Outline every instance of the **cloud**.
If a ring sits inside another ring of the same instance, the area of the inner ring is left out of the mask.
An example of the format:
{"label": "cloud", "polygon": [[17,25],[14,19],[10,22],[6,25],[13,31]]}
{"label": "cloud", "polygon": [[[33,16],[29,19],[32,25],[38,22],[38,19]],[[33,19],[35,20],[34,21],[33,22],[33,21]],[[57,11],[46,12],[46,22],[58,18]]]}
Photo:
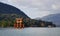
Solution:
{"label": "cloud", "polygon": [[26,14],[32,18],[41,17],[42,17],[52,14],[60,13],[60,0],[0,0],[0,1],[14,6],[18,8],[24,12]]}
{"label": "cloud", "polygon": [[53,10],[59,10],[60,8],[60,4],[53,4],[52,7]]}
{"label": "cloud", "polygon": [[[49,11],[42,11],[36,10],[39,8],[31,8],[23,7],[25,8],[20,7],[23,8],[20,10],[23,10],[28,16],[32,18],[41,17],[51,14],[50,13]],[[27,9],[28,9],[28,10],[27,11]]]}

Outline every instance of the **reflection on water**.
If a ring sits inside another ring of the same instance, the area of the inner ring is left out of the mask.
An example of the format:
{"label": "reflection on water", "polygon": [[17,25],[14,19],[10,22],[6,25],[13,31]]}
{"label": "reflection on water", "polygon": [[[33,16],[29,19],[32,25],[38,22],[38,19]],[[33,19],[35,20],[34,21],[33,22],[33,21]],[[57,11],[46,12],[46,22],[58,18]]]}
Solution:
{"label": "reflection on water", "polygon": [[9,28],[0,28],[0,36],[60,36],[60,28],[27,28],[21,29]]}

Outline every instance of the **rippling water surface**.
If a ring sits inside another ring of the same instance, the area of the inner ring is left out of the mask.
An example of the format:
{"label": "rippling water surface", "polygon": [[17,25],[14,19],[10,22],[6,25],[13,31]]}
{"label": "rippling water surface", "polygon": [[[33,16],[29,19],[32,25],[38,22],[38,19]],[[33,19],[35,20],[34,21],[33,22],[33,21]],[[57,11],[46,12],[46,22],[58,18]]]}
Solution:
{"label": "rippling water surface", "polygon": [[60,28],[28,28],[20,29],[8,28],[0,28],[0,36],[60,36]]}

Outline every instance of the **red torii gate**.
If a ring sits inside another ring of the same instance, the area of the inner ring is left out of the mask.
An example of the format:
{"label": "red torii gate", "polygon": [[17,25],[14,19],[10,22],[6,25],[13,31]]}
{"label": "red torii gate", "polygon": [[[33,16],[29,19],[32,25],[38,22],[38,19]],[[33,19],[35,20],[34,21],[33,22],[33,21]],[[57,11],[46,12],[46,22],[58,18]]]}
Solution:
{"label": "red torii gate", "polygon": [[14,23],[14,28],[24,28],[23,19],[24,18],[16,18],[15,25]]}

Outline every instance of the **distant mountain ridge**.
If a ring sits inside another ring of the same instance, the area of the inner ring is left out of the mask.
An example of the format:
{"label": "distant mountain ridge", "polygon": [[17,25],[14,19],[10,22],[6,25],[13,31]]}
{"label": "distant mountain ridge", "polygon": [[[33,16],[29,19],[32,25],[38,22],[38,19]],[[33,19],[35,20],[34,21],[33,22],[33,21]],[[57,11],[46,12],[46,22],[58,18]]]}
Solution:
{"label": "distant mountain ridge", "polygon": [[53,14],[46,16],[42,18],[42,20],[49,21],[53,22],[54,23],[58,26],[60,26],[60,14]]}

